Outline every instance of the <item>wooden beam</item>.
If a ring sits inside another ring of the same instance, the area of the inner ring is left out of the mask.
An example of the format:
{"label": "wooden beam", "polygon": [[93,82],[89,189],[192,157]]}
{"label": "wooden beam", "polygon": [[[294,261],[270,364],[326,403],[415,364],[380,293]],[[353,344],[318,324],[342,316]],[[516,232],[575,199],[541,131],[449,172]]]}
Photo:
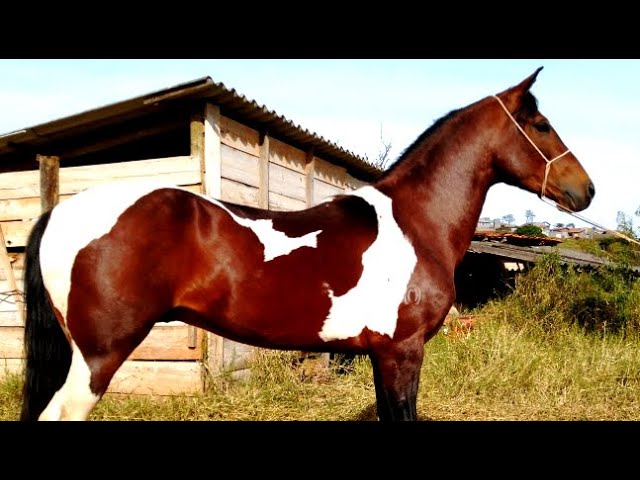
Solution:
{"label": "wooden beam", "polygon": [[314,205],[314,189],[315,167],[315,157],[312,150],[307,152],[305,160],[306,160],[305,167],[305,180],[306,204],[307,208],[308,208]]}
{"label": "wooden beam", "polygon": [[259,208],[268,209],[269,207],[269,164],[270,142],[270,137],[266,134],[261,134],[259,165],[259,193],[258,204]]}
{"label": "wooden beam", "polygon": [[203,116],[201,113],[197,113],[192,116],[190,122],[190,154],[191,158],[199,162],[202,187],[202,193],[205,193],[205,185],[204,181],[205,177],[204,164],[204,127]]}
{"label": "wooden beam", "polygon": [[221,194],[221,155],[220,122],[220,111],[218,106],[213,104],[207,103],[205,107],[204,118],[204,133],[203,164],[204,172],[203,181],[205,194],[220,200]]}
{"label": "wooden beam", "polygon": [[36,159],[40,164],[39,168],[40,172],[40,187],[41,209],[43,213],[52,209],[59,202],[59,157],[55,156],[50,156],[36,155]]}
{"label": "wooden beam", "polygon": [[[221,158],[221,149],[220,112],[218,106],[207,103],[203,112],[193,115],[190,122],[191,142],[191,157],[199,159],[201,167],[202,183],[202,191],[204,195],[220,199],[222,195]],[[205,364],[206,368],[213,377],[222,371],[223,365],[223,358],[224,338],[208,331]],[[193,331],[188,337],[193,338]]]}

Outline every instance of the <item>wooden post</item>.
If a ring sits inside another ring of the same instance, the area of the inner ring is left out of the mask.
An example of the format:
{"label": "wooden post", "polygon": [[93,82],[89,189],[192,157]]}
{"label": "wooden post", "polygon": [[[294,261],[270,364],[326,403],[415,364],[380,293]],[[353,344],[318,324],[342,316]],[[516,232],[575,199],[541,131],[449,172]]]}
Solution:
{"label": "wooden post", "polygon": [[53,156],[36,155],[36,159],[39,163],[40,179],[40,188],[41,210],[43,213],[52,209],[59,202],[59,157]]}
{"label": "wooden post", "polygon": [[202,162],[204,167],[204,176],[203,178],[205,194],[217,199],[221,199],[221,151],[220,112],[218,106],[207,103],[205,107],[204,118],[204,141]]}
{"label": "wooden post", "polygon": [[[306,152],[305,159],[305,185],[306,207],[309,208],[314,206],[314,190],[315,168],[316,163],[313,148]],[[318,361],[321,366],[328,367],[330,360],[330,354],[325,352],[323,353],[317,354]],[[308,352],[302,351],[300,353],[302,357],[307,357],[310,355],[315,355]]]}
{"label": "wooden post", "polygon": [[312,150],[311,150],[306,153],[305,174],[305,178],[306,204],[307,208],[308,208],[314,205],[314,189],[315,167],[315,157]]}
{"label": "wooden post", "polygon": [[[220,114],[218,106],[207,103],[202,113],[198,113],[192,116],[190,124],[191,146],[191,157],[200,160],[202,180],[202,193],[207,196],[219,199],[221,198],[221,159]],[[224,338],[207,331],[207,342],[205,365],[210,372],[215,375],[221,372],[223,367],[223,356]],[[190,342],[195,338],[195,327],[190,326],[189,335]]]}
{"label": "wooden post", "polygon": [[258,203],[258,207],[265,209],[269,209],[269,165],[270,141],[269,136],[265,133],[260,135],[260,146],[259,169],[259,180]]}
{"label": "wooden post", "polygon": [[[59,201],[59,157],[53,156],[36,155],[36,159],[39,163],[41,212],[43,213],[52,209]],[[17,317],[21,324],[24,325],[25,314],[24,309],[24,303],[21,293],[18,289],[17,284],[5,241],[4,234],[0,226],[0,264],[5,272],[8,280],[10,290],[16,306]]]}

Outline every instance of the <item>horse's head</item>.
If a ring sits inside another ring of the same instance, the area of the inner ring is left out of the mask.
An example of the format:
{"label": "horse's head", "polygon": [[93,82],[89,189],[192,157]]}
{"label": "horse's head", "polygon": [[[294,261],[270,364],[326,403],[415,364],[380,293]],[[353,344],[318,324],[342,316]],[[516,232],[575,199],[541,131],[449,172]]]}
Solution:
{"label": "horse's head", "polygon": [[581,211],[588,207],[595,193],[595,188],[590,178],[576,157],[569,151],[545,116],[538,111],[536,98],[529,91],[542,67],[517,85],[487,100],[494,104],[496,119],[500,129],[495,157],[497,162],[499,180],[522,188],[555,201],[559,206],[575,211]]}

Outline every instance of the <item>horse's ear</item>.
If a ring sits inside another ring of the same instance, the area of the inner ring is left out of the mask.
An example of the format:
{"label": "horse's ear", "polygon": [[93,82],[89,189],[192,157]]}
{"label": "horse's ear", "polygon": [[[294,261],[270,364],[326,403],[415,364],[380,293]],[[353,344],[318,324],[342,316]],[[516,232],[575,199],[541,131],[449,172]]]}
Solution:
{"label": "horse's ear", "polygon": [[533,84],[534,84],[539,73],[544,68],[541,66],[531,75],[515,86],[510,88],[499,95],[509,110],[513,112],[517,109],[521,102],[522,98],[530,89]]}

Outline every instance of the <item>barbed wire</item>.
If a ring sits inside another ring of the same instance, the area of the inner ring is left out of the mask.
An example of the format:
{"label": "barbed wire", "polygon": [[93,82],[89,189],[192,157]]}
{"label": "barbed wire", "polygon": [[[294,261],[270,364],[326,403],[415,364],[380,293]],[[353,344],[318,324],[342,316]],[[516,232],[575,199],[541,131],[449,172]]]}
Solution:
{"label": "barbed wire", "polygon": [[25,297],[23,292],[19,290],[16,289],[0,292],[0,304],[3,303],[15,304],[20,303],[25,304]]}

